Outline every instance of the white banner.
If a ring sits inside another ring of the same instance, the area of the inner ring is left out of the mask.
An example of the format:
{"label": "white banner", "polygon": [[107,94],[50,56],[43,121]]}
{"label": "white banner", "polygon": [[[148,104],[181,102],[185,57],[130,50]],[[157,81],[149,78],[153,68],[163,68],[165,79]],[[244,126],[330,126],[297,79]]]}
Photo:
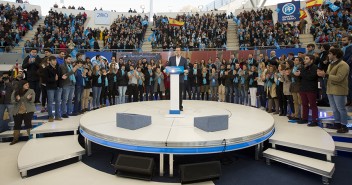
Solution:
{"label": "white banner", "polygon": [[110,16],[108,11],[95,11],[95,24],[98,25],[110,25]]}

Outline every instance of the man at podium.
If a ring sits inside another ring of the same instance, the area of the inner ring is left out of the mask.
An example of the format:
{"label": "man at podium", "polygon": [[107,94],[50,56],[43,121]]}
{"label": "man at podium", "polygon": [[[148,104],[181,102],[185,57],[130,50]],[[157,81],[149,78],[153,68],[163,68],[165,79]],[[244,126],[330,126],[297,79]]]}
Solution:
{"label": "man at podium", "polygon": [[[188,73],[186,72],[188,72],[187,68],[188,70],[187,62],[186,58],[182,57],[181,54],[181,49],[180,47],[176,47],[175,54],[175,56],[170,57],[167,66],[183,66],[184,68],[184,72]],[[179,110],[182,111],[183,111],[182,100],[182,96],[184,80],[184,73],[181,73],[179,76]],[[172,88],[172,83],[171,86],[170,88]]]}

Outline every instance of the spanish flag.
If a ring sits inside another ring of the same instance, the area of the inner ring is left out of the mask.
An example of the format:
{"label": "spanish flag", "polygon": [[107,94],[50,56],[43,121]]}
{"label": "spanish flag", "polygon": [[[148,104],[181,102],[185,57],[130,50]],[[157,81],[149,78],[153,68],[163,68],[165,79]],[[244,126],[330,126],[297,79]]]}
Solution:
{"label": "spanish flag", "polygon": [[300,10],[300,19],[303,19],[307,17],[307,15],[305,11],[301,9]]}
{"label": "spanish flag", "polygon": [[308,8],[316,6],[321,6],[323,4],[323,0],[310,0],[306,2],[306,8]]}
{"label": "spanish flag", "polygon": [[169,25],[174,26],[183,26],[184,24],[184,22],[175,20],[176,19],[170,18],[169,18],[168,22],[169,20]]}

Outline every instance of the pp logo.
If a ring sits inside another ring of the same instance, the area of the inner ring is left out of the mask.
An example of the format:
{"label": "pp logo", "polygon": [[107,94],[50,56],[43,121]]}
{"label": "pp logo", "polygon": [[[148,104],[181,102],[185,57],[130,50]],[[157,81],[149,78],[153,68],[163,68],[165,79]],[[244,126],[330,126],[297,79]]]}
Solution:
{"label": "pp logo", "polygon": [[282,12],[286,15],[291,15],[295,12],[296,8],[294,4],[290,3],[286,4],[282,7]]}

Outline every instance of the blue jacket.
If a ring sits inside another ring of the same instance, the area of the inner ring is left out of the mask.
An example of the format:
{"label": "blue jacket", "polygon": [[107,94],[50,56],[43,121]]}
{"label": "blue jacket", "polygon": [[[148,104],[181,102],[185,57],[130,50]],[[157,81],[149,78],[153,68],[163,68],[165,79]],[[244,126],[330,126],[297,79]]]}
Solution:
{"label": "blue jacket", "polygon": [[82,75],[83,74],[83,70],[77,69],[75,73],[76,83],[75,85],[78,86],[83,86],[81,87],[85,86],[84,83],[84,79]]}

